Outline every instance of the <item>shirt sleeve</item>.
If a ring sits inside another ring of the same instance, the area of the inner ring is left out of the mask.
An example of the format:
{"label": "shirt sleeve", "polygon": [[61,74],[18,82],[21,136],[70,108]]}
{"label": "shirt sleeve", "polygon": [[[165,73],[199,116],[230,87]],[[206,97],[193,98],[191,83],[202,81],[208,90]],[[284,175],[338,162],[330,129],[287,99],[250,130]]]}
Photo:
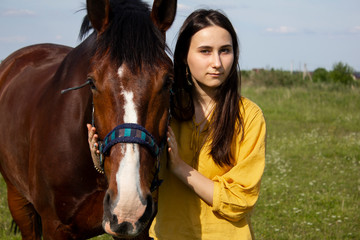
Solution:
{"label": "shirt sleeve", "polygon": [[244,139],[240,143],[240,137],[237,138],[235,144],[235,166],[223,175],[221,176],[216,176],[212,179],[214,182],[213,211],[229,221],[239,221],[253,208],[259,196],[260,184],[265,165],[265,149],[266,127],[265,120],[261,109],[254,104],[251,109],[245,110],[244,119]]}

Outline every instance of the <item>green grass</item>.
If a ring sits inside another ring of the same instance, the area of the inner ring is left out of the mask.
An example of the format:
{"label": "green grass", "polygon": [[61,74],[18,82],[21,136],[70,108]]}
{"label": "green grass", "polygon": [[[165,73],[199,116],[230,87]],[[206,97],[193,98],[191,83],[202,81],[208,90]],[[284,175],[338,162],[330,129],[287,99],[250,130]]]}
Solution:
{"label": "green grass", "polygon": [[308,87],[283,88],[247,87],[243,88],[243,94],[253,100],[263,109],[268,126],[266,167],[263,179],[260,197],[252,217],[256,239],[360,239],[360,94],[360,90],[341,87],[331,89],[316,85]]}
{"label": "green grass", "polygon": [[12,219],[8,208],[7,203],[6,185],[0,173],[0,239],[4,239],[19,240],[21,239],[20,235],[12,235],[10,230],[11,226]]}
{"label": "green grass", "polygon": [[[243,95],[248,97],[255,102],[262,108],[266,118],[268,131],[267,138],[267,162],[262,184],[260,197],[252,218],[256,239],[270,240],[293,239],[360,239],[360,89],[330,85],[319,85],[307,84],[302,86],[282,87],[244,86]],[[9,235],[11,223],[11,219],[6,202],[6,187],[1,177],[0,182],[0,239],[22,239],[19,235]],[[102,236],[94,239],[112,239],[107,236]]]}

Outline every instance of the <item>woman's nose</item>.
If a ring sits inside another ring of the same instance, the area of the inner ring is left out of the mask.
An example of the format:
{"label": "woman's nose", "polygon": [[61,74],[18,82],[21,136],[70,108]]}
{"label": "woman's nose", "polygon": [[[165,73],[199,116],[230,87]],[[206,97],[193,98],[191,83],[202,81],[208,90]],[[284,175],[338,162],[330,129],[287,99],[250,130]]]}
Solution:
{"label": "woman's nose", "polygon": [[220,54],[218,53],[214,53],[212,57],[212,64],[211,62],[212,67],[216,68],[220,68],[222,63],[221,62]]}

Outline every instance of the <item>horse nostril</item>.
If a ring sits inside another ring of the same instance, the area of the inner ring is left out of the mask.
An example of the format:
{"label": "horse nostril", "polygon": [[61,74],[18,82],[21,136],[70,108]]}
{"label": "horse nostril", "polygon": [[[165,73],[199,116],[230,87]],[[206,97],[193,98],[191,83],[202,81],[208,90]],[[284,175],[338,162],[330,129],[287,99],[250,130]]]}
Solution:
{"label": "horse nostril", "polygon": [[117,216],[113,214],[112,217],[112,219],[109,219],[111,224],[117,224],[118,220]]}
{"label": "horse nostril", "polygon": [[153,211],[155,210],[153,205],[154,203],[151,195],[148,195],[146,198],[146,202],[147,202],[145,211],[144,212],[144,213],[138,221],[139,223],[144,224],[144,223],[146,224],[152,217],[155,212]]}
{"label": "horse nostril", "polygon": [[109,205],[110,203],[110,194],[108,193],[106,193],[104,197],[104,205]]}
{"label": "horse nostril", "polygon": [[103,203],[104,211],[104,217],[103,215],[104,219],[106,219],[111,220],[112,216],[110,209],[111,207],[111,198],[110,193],[107,192],[104,197]]}

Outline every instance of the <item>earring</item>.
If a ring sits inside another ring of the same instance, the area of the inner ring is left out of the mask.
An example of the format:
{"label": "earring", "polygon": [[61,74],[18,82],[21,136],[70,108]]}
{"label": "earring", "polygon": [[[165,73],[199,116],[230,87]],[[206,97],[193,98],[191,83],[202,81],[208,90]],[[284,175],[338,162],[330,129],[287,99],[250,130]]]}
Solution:
{"label": "earring", "polygon": [[190,71],[188,65],[186,65],[186,79],[189,86],[192,86],[192,81]]}

